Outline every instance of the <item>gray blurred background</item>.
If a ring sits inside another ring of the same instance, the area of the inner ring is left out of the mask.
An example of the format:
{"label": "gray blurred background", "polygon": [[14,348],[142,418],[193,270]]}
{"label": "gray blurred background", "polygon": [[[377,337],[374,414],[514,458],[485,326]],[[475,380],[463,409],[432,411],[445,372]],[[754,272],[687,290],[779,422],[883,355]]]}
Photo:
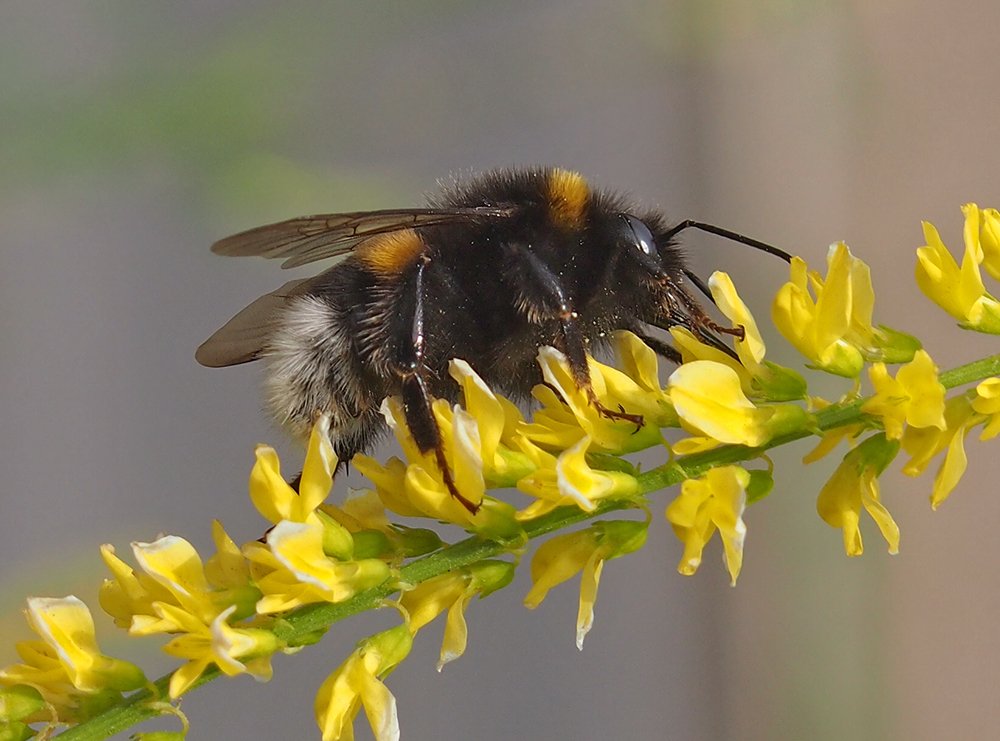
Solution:
{"label": "gray blurred background", "polygon": [[[692,216],[751,234],[821,263],[829,243],[842,237],[873,266],[880,321],[918,333],[943,368],[993,350],[992,338],[963,335],[919,295],[911,277],[922,218],[934,221],[954,248],[960,247],[962,202],[1000,205],[996,33],[1000,12],[996,2],[652,2],[250,2],[150,3],[5,1],[0,10],[0,662],[12,660],[12,640],[28,637],[20,613],[24,595],[76,593],[94,606],[102,568],[96,546],[180,533],[208,552],[210,518],[220,517],[238,542],[258,537],[263,524],[247,502],[245,483],[256,441],[279,442],[291,469],[298,454],[260,413],[258,368],[209,371],[193,362],[194,347],[244,304],[286,279],[273,263],[219,259],[207,251],[212,240],[244,228],[303,213],[416,205],[440,176],[501,165],[556,164],[580,170],[599,185],[626,189],[678,219]],[[411,657],[390,679],[407,739],[975,739],[996,733],[1000,589],[996,450],[970,440],[970,470],[957,493],[935,514],[927,506],[930,481],[886,475],[883,496],[903,530],[901,553],[892,559],[866,522],[864,557],[848,561],[839,535],[815,515],[815,497],[834,460],[802,471],[803,446],[779,457],[776,492],[749,512],[745,567],[737,589],[730,589],[715,541],[693,580],[675,572],[681,549],[661,516],[672,491],[658,497],[649,546],[605,568],[595,626],[581,654],[573,647],[577,585],[557,589],[534,614],[522,608],[525,580],[471,608],[467,656],[435,674],[440,627],[423,632]],[[360,638],[398,619],[388,612],[341,624],[315,649],[277,660],[271,685],[242,678],[213,684],[184,700],[196,738],[314,738],[314,690]],[[762,320],[785,267],[741,247],[693,234],[686,238],[699,272],[728,269]],[[138,658],[154,677],[172,666],[152,639],[137,649],[100,622],[104,649]]]}

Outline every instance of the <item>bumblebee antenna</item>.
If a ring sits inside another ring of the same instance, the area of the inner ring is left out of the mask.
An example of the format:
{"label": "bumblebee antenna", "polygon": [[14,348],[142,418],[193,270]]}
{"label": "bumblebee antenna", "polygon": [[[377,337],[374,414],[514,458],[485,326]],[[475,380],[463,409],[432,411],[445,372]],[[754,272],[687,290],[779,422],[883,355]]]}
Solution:
{"label": "bumblebee antenna", "polygon": [[714,225],[688,219],[671,228],[664,236],[668,239],[687,229],[692,228],[716,235],[754,248],[782,259],[786,262],[791,262],[791,255],[780,249],[760,241]]}

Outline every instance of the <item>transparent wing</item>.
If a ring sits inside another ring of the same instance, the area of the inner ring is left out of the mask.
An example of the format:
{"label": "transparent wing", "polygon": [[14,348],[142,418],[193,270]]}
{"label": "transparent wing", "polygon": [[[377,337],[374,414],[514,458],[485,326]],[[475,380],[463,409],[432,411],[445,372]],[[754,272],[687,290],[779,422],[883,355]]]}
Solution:
{"label": "transparent wing", "polygon": [[197,349],[195,357],[200,364],[209,367],[224,367],[253,361],[260,356],[269,341],[275,315],[293,296],[306,292],[310,284],[315,281],[316,277],[290,281],[275,290],[257,299],[242,310],[218,330]]}
{"label": "transparent wing", "polygon": [[513,214],[514,208],[485,207],[433,209],[400,209],[300,217],[251,229],[220,240],[211,247],[214,253],[229,256],[259,256],[267,258],[284,258],[281,268],[290,268],[325,259],[344,255],[352,251],[357,245],[370,237],[404,229],[505,218]]}

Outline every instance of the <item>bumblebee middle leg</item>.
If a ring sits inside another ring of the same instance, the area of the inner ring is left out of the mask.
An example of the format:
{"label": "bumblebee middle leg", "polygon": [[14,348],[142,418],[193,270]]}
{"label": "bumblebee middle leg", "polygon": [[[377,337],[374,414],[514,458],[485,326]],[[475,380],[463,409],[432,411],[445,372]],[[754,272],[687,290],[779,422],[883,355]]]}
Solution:
{"label": "bumblebee middle leg", "polygon": [[587,396],[589,403],[603,416],[609,419],[628,421],[638,428],[644,424],[642,415],[630,414],[621,409],[615,410],[607,408],[599,401],[592,385],[587,356],[587,344],[583,335],[577,313],[559,278],[552,269],[527,247],[511,244],[507,270],[512,274],[513,282],[518,288],[517,304],[522,313],[533,323],[552,320],[558,320],[560,330],[555,342],[558,348],[566,357],[574,382]]}

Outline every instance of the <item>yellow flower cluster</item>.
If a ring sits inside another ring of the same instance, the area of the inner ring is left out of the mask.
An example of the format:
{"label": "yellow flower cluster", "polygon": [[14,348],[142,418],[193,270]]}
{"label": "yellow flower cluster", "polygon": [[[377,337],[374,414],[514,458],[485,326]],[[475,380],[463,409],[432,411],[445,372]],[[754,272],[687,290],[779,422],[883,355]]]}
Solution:
{"label": "yellow flower cluster", "polygon": [[[229,676],[246,673],[261,681],[271,678],[271,655],[280,650],[293,650],[275,635],[270,615],[315,602],[340,602],[391,579],[393,561],[413,553],[412,545],[428,545],[428,539],[391,526],[367,510],[363,500],[326,511],[319,508],[329,492],[337,460],[329,443],[327,420],[322,418],[313,431],[298,492],[281,477],[277,454],[267,446],[258,447],[249,486],[251,500],[272,526],[262,542],[252,541],[239,548],[218,522],[212,524],[216,553],[205,563],[192,545],[181,537],[165,536],[149,543],[132,543],[135,569],[119,558],[110,544],[101,550],[112,577],[101,586],[100,603],[118,625],[134,636],[171,635],[163,651],[184,661],[169,679],[169,696],[175,699],[192,687],[211,665]],[[36,721],[40,713],[60,723],[81,721],[97,713],[121,696],[121,691],[141,687],[146,681],[137,667],[99,654],[89,611],[81,601],[71,597],[60,600],[29,600],[28,621],[43,640],[17,644],[26,663],[0,670],[0,687],[17,689],[26,711],[6,723]],[[378,557],[356,557],[354,531],[367,549],[377,551]],[[35,691],[42,704],[36,708],[23,701],[26,687]],[[432,549],[441,543],[435,537],[429,544]]]}
{"label": "yellow flower cluster", "polygon": [[[822,456],[843,439],[857,438],[868,425],[883,430],[851,448],[819,495],[816,509],[827,523],[842,530],[846,553],[855,557],[863,552],[859,521],[862,509],[872,517],[893,554],[899,549],[899,528],[879,497],[878,478],[901,450],[911,457],[902,470],[908,476],[921,476],[935,459],[942,459],[931,488],[930,503],[935,510],[955,488],[967,465],[963,441],[971,429],[982,424],[981,440],[992,439],[1000,430],[1000,378],[985,379],[973,390],[959,392],[949,398],[932,359],[910,336],[882,327],[871,328],[872,296],[868,271],[840,245],[833,246],[826,280],[810,275],[810,285],[820,293],[814,307],[836,305],[839,328],[862,327],[851,343],[849,332],[820,331],[827,339],[811,343],[812,355],[797,345],[818,367],[856,378],[862,368],[857,359],[876,361],[867,369],[873,392],[860,406],[869,421],[828,431],[816,451],[805,458],[808,463]],[[963,328],[1000,334],[1000,304],[985,290],[979,266],[995,278],[1000,277],[1000,215],[996,210],[965,204],[965,252],[960,268],[931,223],[923,223],[926,244],[917,250],[916,280],[922,291],[955,318]],[[792,295],[800,296],[803,283],[801,268],[793,264],[793,289],[786,285],[774,305],[774,320],[787,338],[808,336],[811,330],[793,329]],[[903,362],[893,378],[885,362]],[[827,340],[838,336],[850,347],[844,348]],[[864,308],[860,313],[854,308],[859,295]],[[812,316],[817,325],[823,323],[818,310]]]}
{"label": "yellow flower cluster", "polygon": [[230,623],[253,615],[254,600],[259,594],[250,582],[245,562],[232,569],[228,562],[239,553],[221,527],[216,525],[214,534],[219,551],[212,569],[208,569],[192,545],[178,536],[165,536],[151,543],[132,543],[132,550],[141,571],[137,572],[116,556],[111,546],[104,546],[101,553],[114,578],[105,581],[100,594],[101,606],[132,635],[143,636],[164,633],[176,636],[163,647],[167,653],[187,661],[172,677],[169,690],[172,698],[176,698],[192,686],[205,670],[213,664],[230,676],[246,672],[261,680],[271,678],[270,655],[281,647],[270,632],[252,627],[235,627]]}
{"label": "yellow flower cluster", "polygon": [[74,595],[63,598],[29,598],[26,613],[28,623],[39,639],[18,642],[17,650],[22,662],[0,669],[0,706],[4,711],[0,717],[0,732],[11,738],[29,738],[28,724],[39,722],[78,722],[98,713],[121,699],[122,692],[139,688],[146,683],[146,678],[138,667],[126,661],[103,655],[97,643],[93,618],[87,606]]}
{"label": "yellow flower cluster", "polygon": [[944,423],[943,427],[931,426],[922,428],[908,427],[901,438],[902,448],[911,458],[903,467],[903,473],[910,476],[921,476],[935,458],[941,457],[941,461],[934,480],[930,497],[931,506],[935,509],[948,497],[957,485],[967,466],[967,458],[964,446],[964,438],[974,427],[981,426],[980,440],[990,440],[1000,432],[1000,379],[992,378],[980,382],[974,390],[959,394],[948,399],[944,405]]}
{"label": "yellow flower cluster", "polygon": [[[174,535],[132,544],[133,568],[106,545],[101,550],[111,575],[100,591],[100,604],[131,636],[169,635],[164,651],[184,661],[169,679],[168,696],[174,700],[195,685],[207,670],[269,679],[272,656],[318,639],[317,631],[290,632],[295,610],[307,605],[342,604],[363,594],[373,605],[396,592],[403,624],[366,638],[317,691],[314,711],[324,741],[353,738],[353,721],[363,709],[378,740],[399,738],[396,702],[383,680],[408,655],[417,632],[443,614],[445,625],[437,669],[464,654],[468,638],[466,611],[474,596],[484,597],[512,582],[517,563],[483,556],[451,562],[438,532],[392,523],[389,516],[429,518],[474,534],[463,545],[493,543],[489,555],[520,554],[529,539],[601,511],[632,508],[646,511],[646,519],[603,520],[549,538],[532,554],[526,607],[537,608],[554,586],[581,575],[575,640],[580,648],[591,626],[603,564],[644,546],[650,518],[645,494],[667,481],[681,487],[664,514],[683,547],[677,571],[693,575],[716,532],[734,586],[742,568],[747,508],[774,487],[765,452],[772,445],[817,435],[821,442],[804,460],[812,464],[845,440],[850,448],[816,498],[818,516],[841,532],[847,555],[862,554],[861,513],[872,518],[893,554],[899,550],[900,530],[880,497],[879,478],[901,451],[910,456],[902,472],[917,477],[940,459],[930,494],[935,509],[951,494],[965,469],[964,438],[980,425],[982,440],[1000,435],[1000,378],[989,378],[949,397],[933,360],[912,336],[874,324],[874,293],[868,267],[840,243],[831,246],[824,276],[796,257],[771,309],[773,323],[814,369],[850,379],[853,385],[839,403],[810,397],[803,375],[765,359],[766,348],[756,321],[727,274],[715,273],[707,283],[720,313],[744,331],[729,353],[676,326],[670,333],[683,362],[662,383],[656,354],[631,332],[616,333],[617,368],[589,359],[593,394],[578,387],[564,354],[549,346],[538,349],[541,384],[532,391],[537,408],[529,421],[511,401],[495,393],[467,363],[456,358],[448,370],[461,391],[460,405],[437,399],[433,406],[451,476],[476,513],[452,496],[435,456],[421,452],[409,434],[400,399],[388,397],[381,409],[403,452],[384,463],[360,454],[352,462],[374,485],[337,505],[326,503],[337,465],[325,416],[314,425],[298,489],[286,484],[275,449],[259,445],[249,484],[250,499],[269,525],[264,537],[238,546],[217,521],[212,527],[216,553],[204,561],[190,542]],[[0,737],[27,738],[30,724],[83,722],[148,682],[136,666],[100,654],[88,608],[74,597],[29,600],[27,618],[38,639],[17,644],[23,662],[0,670]],[[917,250],[917,281],[923,291],[969,329],[1000,334],[1000,304],[984,290],[979,267],[1000,278],[1000,213],[965,205],[965,256],[959,268],[931,224],[923,225],[927,244]],[[644,474],[622,456],[648,448],[662,448],[669,462]],[[642,418],[641,424],[608,416],[606,409],[621,409]],[[513,487],[522,498],[515,504],[491,493]],[[764,468],[746,468],[734,462],[764,458]],[[860,397],[864,369],[872,392]]]}
{"label": "yellow flower cluster", "polygon": [[960,267],[945,246],[936,228],[928,222],[923,223],[924,236],[927,244],[917,250],[916,280],[919,287],[928,297],[956,319],[962,327],[992,334],[1000,334],[1000,302],[986,291],[980,271],[981,266],[995,279],[1000,280],[1000,213],[995,209],[980,209],[975,203],[967,203],[962,209],[965,216],[964,235],[964,253]]}
{"label": "yellow flower cluster", "polygon": [[[386,508],[399,515],[429,517],[461,526],[485,536],[517,537],[519,522],[536,517],[571,502],[590,512],[600,499],[632,495],[636,489],[635,478],[623,472],[598,470],[588,465],[588,454],[605,453],[620,454],[662,443],[660,427],[676,422],[676,415],[656,376],[656,356],[633,335],[625,333],[618,344],[625,363],[638,370],[635,377],[591,359],[591,373],[597,398],[608,408],[626,408],[651,422],[637,431],[633,424],[603,417],[574,382],[565,356],[553,348],[541,348],[538,359],[546,384],[533,392],[540,407],[529,424],[512,402],[495,394],[465,361],[454,360],[449,371],[463,391],[464,406],[437,400],[433,407],[455,481],[466,496],[481,507],[474,515],[451,496],[432,454],[422,453],[413,442],[398,399],[388,398],[383,407],[385,418],[399,441],[406,461],[393,457],[384,465],[366,455],[355,456],[353,464],[372,481]],[[486,494],[488,489],[513,486],[534,500],[519,511],[507,503]]]}
{"label": "yellow flower cluster", "polygon": [[772,320],[781,333],[815,368],[850,378],[857,378],[866,361],[902,362],[908,360],[920,346],[918,341],[909,335],[872,324],[875,298],[868,266],[851,254],[846,244],[840,242],[831,246],[828,255],[826,277],[810,270],[801,258],[792,258],[791,280],[780,289],[772,305]]}

